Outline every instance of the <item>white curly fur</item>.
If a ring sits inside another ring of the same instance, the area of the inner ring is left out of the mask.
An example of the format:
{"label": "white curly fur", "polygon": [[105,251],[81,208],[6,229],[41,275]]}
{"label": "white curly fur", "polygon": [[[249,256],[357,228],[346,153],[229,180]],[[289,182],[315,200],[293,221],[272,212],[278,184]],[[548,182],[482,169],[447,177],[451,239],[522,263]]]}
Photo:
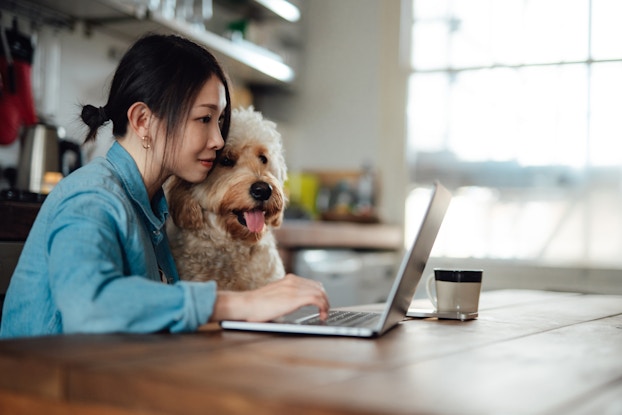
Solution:
{"label": "white curly fur", "polygon": [[[287,177],[287,170],[283,153],[281,137],[274,122],[264,119],[261,113],[249,108],[232,110],[231,126],[222,154],[205,181],[197,184],[190,184],[174,177],[167,182],[166,189],[171,216],[167,226],[167,232],[180,277],[185,280],[202,281],[215,280],[220,289],[245,290],[257,288],[284,276],[284,268],[271,230],[281,225],[287,200],[283,190],[283,185]],[[259,210],[264,212],[264,225],[262,231],[252,231],[242,222],[243,212]],[[270,197],[264,201],[251,196],[250,187],[257,182],[266,183],[271,187]]]}

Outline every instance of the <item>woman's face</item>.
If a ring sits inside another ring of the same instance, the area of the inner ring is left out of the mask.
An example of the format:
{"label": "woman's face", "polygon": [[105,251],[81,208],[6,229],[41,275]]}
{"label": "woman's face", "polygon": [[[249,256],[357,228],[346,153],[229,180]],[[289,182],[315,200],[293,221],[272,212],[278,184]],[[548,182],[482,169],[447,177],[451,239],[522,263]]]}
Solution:
{"label": "woman's face", "polygon": [[173,165],[171,169],[171,173],[189,182],[196,183],[204,180],[211,169],[216,157],[216,152],[224,146],[224,142],[221,132],[221,127],[225,108],[227,103],[224,86],[217,76],[212,76],[204,85],[191,108],[183,132]]}

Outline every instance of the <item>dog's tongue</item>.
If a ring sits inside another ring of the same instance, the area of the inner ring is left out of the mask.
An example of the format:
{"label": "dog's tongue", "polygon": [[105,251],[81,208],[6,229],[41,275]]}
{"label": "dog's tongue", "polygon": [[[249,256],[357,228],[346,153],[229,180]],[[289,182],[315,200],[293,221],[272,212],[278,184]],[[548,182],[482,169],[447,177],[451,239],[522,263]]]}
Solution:
{"label": "dog's tongue", "polygon": [[255,233],[259,233],[263,230],[264,224],[264,213],[260,210],[255,210],[244,212],[244,218],[246,222],[247,227],[250,231]]}

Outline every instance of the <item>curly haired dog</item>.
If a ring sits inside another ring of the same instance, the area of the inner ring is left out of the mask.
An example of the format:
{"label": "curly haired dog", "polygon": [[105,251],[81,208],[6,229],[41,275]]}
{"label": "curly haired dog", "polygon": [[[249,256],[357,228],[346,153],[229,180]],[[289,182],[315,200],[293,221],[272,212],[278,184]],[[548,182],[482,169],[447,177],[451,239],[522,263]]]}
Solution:
{"label": "curly haired dog", "polygon": [[166,185],[167,199],[172,220],[167,223],[167,232],[181,279],[198,281],[215,280],[220,289],[237,290],[248,290],[262,286],[285,275],[284,267],[276,246],[276,242],[271,230],[281,225],[287,200],[283,187],[287,172],[280,135],[276,129],[276,124],[263,118],[262,114],[251,107],[244,109],[233,109],[230,130],[224,147],[216,163],[204,182],[192,184],[174,177]]}

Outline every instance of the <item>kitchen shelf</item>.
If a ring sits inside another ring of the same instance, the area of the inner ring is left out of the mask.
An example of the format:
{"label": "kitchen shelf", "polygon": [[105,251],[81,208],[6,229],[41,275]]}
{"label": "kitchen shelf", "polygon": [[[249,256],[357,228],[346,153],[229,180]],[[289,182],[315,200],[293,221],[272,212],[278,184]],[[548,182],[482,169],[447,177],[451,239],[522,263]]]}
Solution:
{"label": "kitchen shelf", "polygon": [[294,23],[298,21],[301,16],[299,8],[290,1],[286,0],[212,0],[216,3],[232,10],[239,14],[256,17],[261,19],[273,17],[277,17],[286,21]]}
{"label": "kitchen shelf", "polygon": [[[286,86],[292,83],[295,77],[294,69],[273,53],[265,49],[244,41],[235,41],[206,30],[200,29],[179,19],[165,18],[160,12],[151,12],[143,5],[137,5],[133,2],[120,0],[3,0],[2,5],[4,9],[18,13],[25,10],[34,10],[27,18],[36,19],[36,9],[42,14],[45,10],[67,16],[67,20],[73,22],[83,21],[88,30],[98,28],[110,33],[122,36],[131,42],[147,32],[166,33],[175,33],[191,39],[204,45],[216,55],[232,78],[254,85],[267,85]],[[264,8],[273,4],[292,4],[284,0],[268,1],[253,0]],[[269,8],[272,14],[279,15],[279,8]],[[27,4],[35,7],[25,7]]]}
{"label": "kitchen shelf", "polygon": [[[220,58],[229,61],[228,67],[236,62],[245,66],[237,68],[238,73],[245,79],[252,79],[255,81],[265,81],[265,77],[284,83],[291,83],[294,79],[295,75],[294,70],[283,62],[270,56],[271,52],[261,52],[258,46],[251,45],[245,46],[244,43],[233,41],[208,31],[198,30],[178,20],[165,19],[160,13],[150,13],[151,20],[174,32],[194,40],[205,45]],[[265,75],[262,77],[253,79],[253,73],[244,69],[246,67]]]}
{"label": "kitchen shelf", "polygon": [[294,5],[288,1],[284,0],[254,0],[254,2],[262,6],[276,15],[288,21],[293,22],[297,22],[300,18],[300,12],[298,8]]}

